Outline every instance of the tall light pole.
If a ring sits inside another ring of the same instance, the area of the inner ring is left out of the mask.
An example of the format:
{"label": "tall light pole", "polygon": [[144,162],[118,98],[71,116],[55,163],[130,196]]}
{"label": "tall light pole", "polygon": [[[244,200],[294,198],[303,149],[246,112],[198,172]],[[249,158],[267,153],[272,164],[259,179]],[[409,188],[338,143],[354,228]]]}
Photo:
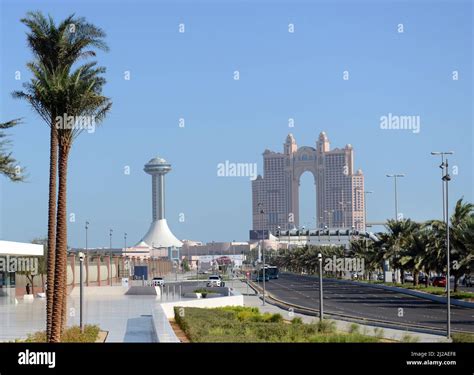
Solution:
{"label": "tall light pole", "polygon": [[447,331],[446,335],[449,340],[451,337],[451,327],[450,304],[450,249],[449,226],[449,193],[448,184],[451,179],[449,174],[449,170],[448,159],[445,160],[445,155],[451,155],[453,154],[452,150],[447,152],[431,152],[431,155],[440,155],[442,163],[441,162],[440,168],[442,169],[443,205],[443,220],[446,225],[446,254],[447,268],[446,277],[447,299]]}
{"label": "tall light pole", "polygon": [[449,229],[450,231],[449,224],[449,200],[448,202],[449,195],[448,184],[451,179],[448,168],[448,160],[446,157],[445,165],[445,169],[446,173],[442,178],[445,184],[445,191],[446,201],[445,205],[446,209],[445,211],[446,219],[446,245],[447,267],[446,285],[447,287],[447,338],[450,339],[451,335],[451,330],[450,307],[450,246]]}
{"label": "tall light pole", "polygon": [[322,268],[322,254],[320,253],[318,253],[319,271],[319,292],[320,312],[320,321],[321,323],[324,317],[323,302],[323,287]]}
{"label": "tall light pole", "polygon": [[[260,248],[262,255],[263,266],[262,269],[263,292],[263,296],[262,303],[263,301],[263,306],[265,306],[265,252],[263,240],[264,234],[264,230],[262,230],[262,240],[260,243]],[[260,211],[258,212],[262,215],[262,219],[265,212],[263,208],[263,203],[258,203],[258,206]],[[262,222],[263,224],[263,219]]]}
{"label": "tall light pole", "polygon": [[[444,170],[444,161],[445,155],[452,155],[455,153],[452,151],[442,152],[436,151],[435,152],[431,152],[431,155],[436,156],[441,156],[441,165],[439,166],[441,170],[441,177],[443,178],[445,173]],[[447,220],[445,216],[446,212],[445,201],[445,187],[443,181],[442,184],[442,194],[443,214],[443,222]]]}
{"label": "tall light pole", "polygon": [[80,270],[80,327],[81,333],[84,333],[83,318],[83,264],[85,256],[84,252],[79,252]]}
{"label": "tall light pole", "polygon": [[365,232],[367,232],[367,194],[371,194],[374,192],[372,191],[365,191],[364,194],[364,214]]}
{"label": "tall light pole", "polygon": [[109,248],[111,251],[112,247],[112,239],[113,229],[110,229],[109,232]]}
{"label": "tall light pole", "polygon": [[124,233],[124,248],[126,251],[127,245],[127,233]]}
{"label": "tall light pole", "polygon": [[387,174],[386,177],[393,178],[394,178],[394,186],[395,204],[395,220],[398,221],[398,205],[397,186],[397,178],[405,177],[405,174]]}

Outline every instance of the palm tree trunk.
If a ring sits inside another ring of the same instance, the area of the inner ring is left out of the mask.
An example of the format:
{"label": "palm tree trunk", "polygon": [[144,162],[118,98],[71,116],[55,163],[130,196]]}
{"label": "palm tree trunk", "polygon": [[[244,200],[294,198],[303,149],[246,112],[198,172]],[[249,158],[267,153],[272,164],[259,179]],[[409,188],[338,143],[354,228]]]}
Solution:
{"label": "palm tree trunk", "polygon": [[53,306],[53,313],[51,335],[51,342],[60,342],[61,333],[65,319],[64,314],[64,305],[66,297],[66,284],[65,286],[67,259],[67,172],[69,148],[60,144],[59,149],[58,177],[59,184],[58,191],[58,199],[56,237],[55,279],[54,288],[55,298]]}
{"label": "palm tree trunk", "polygon": [[50,161],[49,190],[48,213],[48,238],[47,261],[47,288],[46,292],[47,298],[46,310],[47,321],[46,325],[47,339],[48,343],[50,341],[53,305],[54,301],[54,278],[55,272],[54,267],[55,263],[56,241],[56,203],[57,173],[58,143],[57,134],[54,125],[54,119],[52,115],[50,142]]}

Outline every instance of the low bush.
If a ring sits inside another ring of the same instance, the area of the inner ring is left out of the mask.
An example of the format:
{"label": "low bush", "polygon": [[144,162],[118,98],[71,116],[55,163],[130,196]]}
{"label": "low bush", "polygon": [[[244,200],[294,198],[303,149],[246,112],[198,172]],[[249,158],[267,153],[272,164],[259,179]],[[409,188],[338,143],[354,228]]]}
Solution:
{"label": "low bush", "polygon": [[[61,336],[61,343],[67,343],[94,342],[97,340],[100,330],[100,328],[96,325],[84,325],[84,333],[81,333],[80,326],[73,326],[65,329]],[[46,342],[46,331],[40,331],[29,335],[24,342]]]}
{"label": "low bush", "polygon": [[321,323],[309,324],[303,324],[301,318],[294,318],[293,324],[286,324],[281,314],[260,313],[257,308],[239,307],[232,307],[205,309],[187,307],[183,308],[175,307],[175,319],[190,341],[195,342],[378,342],[377,338],[369,337],[359,334],[335,333],[335,326],[333,322],[325,320]]}

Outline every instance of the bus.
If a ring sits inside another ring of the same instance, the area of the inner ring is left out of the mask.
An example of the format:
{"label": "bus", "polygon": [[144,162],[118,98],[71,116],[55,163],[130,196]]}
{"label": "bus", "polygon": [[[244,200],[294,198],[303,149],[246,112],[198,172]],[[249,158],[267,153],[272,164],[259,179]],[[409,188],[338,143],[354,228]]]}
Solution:
{"label": "bus", "polygon": [[265,273],[268,273],[270,279],[278,279],[279,277],[279,271],[278,267],[274,266],[266,266],[265,269]]}

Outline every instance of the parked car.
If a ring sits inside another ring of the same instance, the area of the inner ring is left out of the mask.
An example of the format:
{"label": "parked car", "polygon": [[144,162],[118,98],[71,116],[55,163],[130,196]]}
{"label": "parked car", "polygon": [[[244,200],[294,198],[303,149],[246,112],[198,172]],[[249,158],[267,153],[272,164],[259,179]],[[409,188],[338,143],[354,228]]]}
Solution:
{"label": "parked car", "polygon": [[407,282],[413,282],[414,280],[414,278],[412,274],[410,273],[408,273],[404,275],[404,281]]}
{"label": "parked car", "polygon": [[153,287],[154,286],[163,286],[164,284],[164,279],[161,277],[154,277],[152,280]]}
{"label": "parked car", "polygon": [[377,276],[377,280],[382,281],[384,281],[385,280],[384,275],[383,273],[379,273]]}
{"label": "parked car", "polygon": [[446,287],[446,277],[444,276],[436,276],[431,279],[431,284],[434,286],[442,287]]}
{"label": "parked car", "polygon": [[421,284],[425,284],[428,278],[428,276],[424,274],[420,274],[418,278],[419,283]]}
{"label": "parked car", "polygon": [[460,281],[462,286],[468,287],[472,287],[473,285],[473,283],[472,278],[470,274],[465,274],[461,279]]}
{"label": "parked car", "polygon": [[212,275],[208,277],[207,283],[207,287],[218,287],[222,286],[223,283],[220,276],[218,275]]}

